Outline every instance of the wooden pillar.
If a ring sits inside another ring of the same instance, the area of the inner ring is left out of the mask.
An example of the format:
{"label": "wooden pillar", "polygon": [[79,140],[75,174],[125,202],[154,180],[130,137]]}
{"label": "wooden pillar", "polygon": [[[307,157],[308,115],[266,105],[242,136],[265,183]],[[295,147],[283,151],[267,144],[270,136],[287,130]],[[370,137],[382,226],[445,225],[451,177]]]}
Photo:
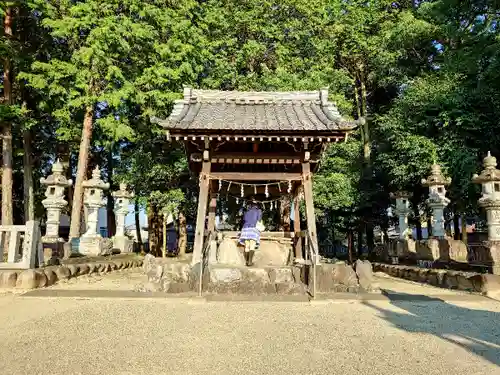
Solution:
{"label": "wooden pillar", "polygon": [[303,181],[304,195],[306,211],[307,227],[312,243],[316,250],[319,252],[317,236],[316,227],[316,222],[314,209],[313,198],[312,181],[309,162],[304,162],[302,165]]}
{"label": "wooden pillar", "polygon": [[294,196],[293,204],[294,212],[294,225],[295,249],[295,260],[303,260],[302,245],[302,239],[303,238],[299,237],[301,231],[300,224],[300,208],[299,210],[300,203],[300,199],[298,192],[298,190]]}
{"label": "wooden pillar", "polygon": [[217,199],[217,195],[213,192],[210,196],[209,210],[208,213],[208,232],[214,231],[215,229],[216,223],[216,219]]}
{"label": "wooden pillar", "polygon": [[199,194],[197,215],[195,233],[195,237],[193,249],[192,265],[199,263],[201,259],[204,242],[205,225],[205,221],[207,210],[209,188],[210,184],[210,180],[209,175],[211,167],[210,161],[204,160],[202,166],[202,170],[200,176],[199,186],[200,190]]}

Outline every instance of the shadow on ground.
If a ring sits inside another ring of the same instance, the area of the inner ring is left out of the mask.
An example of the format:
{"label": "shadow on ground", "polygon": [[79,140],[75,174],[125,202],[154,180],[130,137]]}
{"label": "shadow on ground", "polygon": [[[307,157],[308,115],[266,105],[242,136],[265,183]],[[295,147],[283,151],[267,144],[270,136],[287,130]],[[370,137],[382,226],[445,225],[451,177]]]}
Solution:
{"label": "shadow on ground", "polygon": [[440,299],[422,295],[416,296],[382,289],[382,294],[387,297],[392,305],[407,312],[407,313],[393,311],[379,307],[368,301],[362,303],[378,311],[383,319],[391,323],[398,328],[410,332],[431,334],[461,347],[486,359],[492,363],[500,366],[500,313],[484,310],[471,309],[454,305]]}

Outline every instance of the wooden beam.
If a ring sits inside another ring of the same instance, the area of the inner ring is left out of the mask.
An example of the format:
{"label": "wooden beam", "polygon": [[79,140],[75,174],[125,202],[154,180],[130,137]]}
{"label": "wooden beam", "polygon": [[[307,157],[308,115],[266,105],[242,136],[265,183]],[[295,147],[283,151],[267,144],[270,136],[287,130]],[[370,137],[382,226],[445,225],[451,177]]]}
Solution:
{"label": "wooden beam", "polygon": [[302,166],[304,180],[303,184],[304,188],[304,196],[306,209],[307,229],[309,233],[312,244],[319,253],[317,234],[316,229],[316,219],[315,215],[313,199],[312,180],[310,170],[310,163],[303,163]]}
{"label": "wooden beam", "polygon": [[[200,189],[199,195],[197,215],[195,233],[195,237],[193,249],[193,253],[192,264],[195,265],[201,261],[204,242],[205,226],[205,221],[207,209],[210,178],[207,176],[210,172],[211,166],[210,162],[204,161],[202,165],[202,175],[199,183]],[[204,175],[207,178],[203,178]]]}
{"label": "wooden beam", "polygon": [[[220,153],[212,155],[211,162],[215,164],[300,164],[302,161],[302,155],[287,155],[268,153]],[[319,160],[309,160],[313,163],[317,163]]]}
{"label": "wooden beam", "polygon": [[233,181],[263,181],[267,180],[278,181],[286,181],[301,180],[301,173],[292,173],[268,172],[270,173],[262,172],[255,173],[251,172],[246,173],[240,172],[210,172],[210,179],[217,179]]}
{"label": "wooden beam", "polygon": [[210,196],[209,210],[208,213],[208,231],[210,232],[215,230],[216,220],[216,213],[217,199],[217,195],[213,192]]}
{"label": "wooden beam", "polygon": [[302,245],[302,239],[299,235],[301,231],[300,224],[300,199],[297,191],[294,196],[293,204],[294,214],[294,234],[295,260],[303,260]]}
{"label": "wooden beam", "polygon": [[333,133],[322,133],[319,135],[310,136],[312,135],[290,134],[272,135],[258,136],[254,134],[194,134],[189,131],[181,131],[177,132],[172,129],[167,132],[167,140],[169,141],[176,140],[174,141],[203,140],[221,140],[223,139],[227,141],[260,142],[289,142],[293,140],[293,142],[301,141],[304,142],[337,142],[340,140],[345,139],[346,135],[350,131],[340,131]]}

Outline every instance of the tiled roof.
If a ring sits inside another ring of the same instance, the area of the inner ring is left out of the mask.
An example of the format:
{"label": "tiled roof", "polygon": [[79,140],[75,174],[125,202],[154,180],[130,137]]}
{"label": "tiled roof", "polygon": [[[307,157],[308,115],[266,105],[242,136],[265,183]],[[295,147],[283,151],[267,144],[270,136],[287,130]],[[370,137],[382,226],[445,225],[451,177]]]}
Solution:
{"label": "tiled roof", "polygon": [[342,131],[352,130],[358,126],[356,122],[343,119],[339,113],[335,104],[327,100],[328,90],[289,92],[251,92],[200,90],[184,88],[184,98],[176,101],[171,115],[165,120],[153,119],[167,129],[174,131],[229,131],[233,132],[244,131],[278,132],[282,133],[315,131],[319,132]]}

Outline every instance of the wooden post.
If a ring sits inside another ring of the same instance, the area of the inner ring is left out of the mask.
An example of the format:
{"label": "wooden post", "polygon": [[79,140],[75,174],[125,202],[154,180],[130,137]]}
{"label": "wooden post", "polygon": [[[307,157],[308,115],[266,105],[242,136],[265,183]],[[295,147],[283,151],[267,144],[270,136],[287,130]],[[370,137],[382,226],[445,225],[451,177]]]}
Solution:
{"label": "wooden post", "polygon": [[294,226],[295,248],[295,260],[303,260],[302,247],[302,239],[299,235],[301,231],[300,224],[300,211],[299,207],[300,203],[300,198],[298,192],[294,196],[293,206],[294,208]]}
{"label": "wooden post", "polygon": [[352,230],[349,229],[348,234],[348,255],[349,263],[352,264],[353,264],[353,234]]}
{"label": "wooden post", "polygon": [[217,195],[213,193],[212,192],[209,205],[208,218],[208,231],[210,232],[215,230],[216,223],[216,219],[217,199]]}
{"label": "wooden post", "polygon": [[210,179],[208,175],[210,172],[211,165],[209,161],[204,161],[202,165],[202,170],[200,176],[199,186],[200,188],[198,204],[197,216],[195,233],[195,237],[193,249],[192,265],[199,263],[201,260],[203,248],[205,227],[205,219],[207,210],[209,186],[210,184]]}
{"label": "wooden post", "polygon": [[163,235],[162,250],[162,258],[166,258],[167,248],[167,216],[164,212],[163,214],[163,226],[162,231]]}
{"label": "wooden post", "polygon": [[318,243],[316,229],[315,213],[314,210],[313,197],[312,182],[310,169],[310,165],[307,161],[302,164],[303,180],[304,194],[306,210],[307,228],[313,245],[316,250],[319,253]]}

